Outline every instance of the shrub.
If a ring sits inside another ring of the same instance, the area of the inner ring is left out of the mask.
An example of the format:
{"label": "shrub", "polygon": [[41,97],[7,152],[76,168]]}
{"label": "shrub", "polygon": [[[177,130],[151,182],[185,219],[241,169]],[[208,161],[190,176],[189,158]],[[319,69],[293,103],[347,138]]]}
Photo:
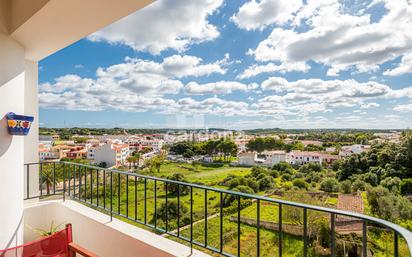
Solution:
{"label": "shrub", "polygon": [[380,182],[380,185],[386,188],[392,192],[395,193],[399,193],[400,189],[401,179],[397,177],[388,177],[384,179]]}
{"label": "shrub", "polygon": [[[164,221],[166,221],[166,215],[168,220],[172,220],[177,218],[179,210],[178,206],[177,201],[173,200],[169,200],[167,206],[167,216],[166,213],[166,203],[164,202],[162,202],[161,206],[158,208],[157,213],[157,217]],[[183,216],[184,216],[184,214],[188,213],[188,208],[184,203],[180,203],[180,215]]]}
{"label": "shrub", "polygon": [[378,184],[378,177],[375,173],[369,172],[364,174],[363,173],[362,178],[364,182],[368,183],[373,186],[377,186]]}
{"label": "shrub", "polygon": [[262,191],[273,188],[274,186],[274,182],[273,178],[269,176],[265,176],[257,181],[258,182],[260,191]]}
{"label": "shrub", "polygon": [[337,179],[333,178],[326,178],[321,182],[320,187],[321,190],[327,192],[338,192],[340,187],[339,188],[339,183]]}
{"label": "shrub", "polygon": [[305,173],[309,173],[313,171],[316,172],[321,172],[323,168],[321,164],[317,163],[308,163],[304,165],[303,165],[299,168],[299,172]]}
{"label": "shrub", "polygon": [[281,178],[282,180],[283,181],[290,181],[292,178],[293,177],[289,174],[284,174],[284,176],[283,174]]}
{"label": "shrub", "polygon": [[307,183],[302,179],[296,179],[294,180],[293,181],[293,186],[294,186],[300,189],[304,189],[307,190],[308,188],[308,183]]}
{"label": "shrub", "polygon": [[401,182],[400,187],[401,194],[404,195],[412,194],[412,178],[407,178],[409,179],[405,179]]}
{"label": "shrub", "polygon": [[273,177],[274,178],[278,178],[279,176],[279,172],[275,170],[273,170],[269,172],[269,175]]}
{"label": "shrub", "polygon": [[251,169],[251,176],[257,178],[260,176],[265,175],[268,173],[266,169],[262,167],[258,166],[256,166]]}
{"label": "shrub", "polygon": [[351,193],[351,189],[352,187],[351,182],[350,180],[346,180],[342,182],[341,183],[341,191],[346,194],[347,194]]}
{"label": "shrub", "polygon": [[366,189],[366,183],[363,181],[359,179],[355,180],[352,184],[352,192],[363,191]]}

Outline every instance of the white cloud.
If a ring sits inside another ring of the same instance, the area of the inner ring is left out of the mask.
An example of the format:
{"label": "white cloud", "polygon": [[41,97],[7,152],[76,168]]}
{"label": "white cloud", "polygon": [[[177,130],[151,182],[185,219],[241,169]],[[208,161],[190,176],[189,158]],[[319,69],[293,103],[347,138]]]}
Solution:
{"label": "white cloud", "polygon": [[93,41],[105,41],[114,44],[124,44],[138,51],[147,51],[153,54],[158,54],[167,49],[174,49],[178,51],[184,51],[188,45],[215,39],[220,35],[216,27],[208,22],[208,16],[215,12],[222,4],[224,0],[159,0],[144,8],[112,24],[107,27],[92,34],[88,38]]}
{"label": "white cloud", "polygon": [[404,104],[398,105],[393,108],[395,111],[402,112],[412,112],[412,103],[408,104]]}
{"label": "white cloud", "polygon": [[390,70],[386,70],[383,74],[389,76],[397,76],[409,73],[412,73],[412,52],[409,52],[403,56],[400,63],[398,67],[395,68]]}
{"label": "white cloud", "polygon": [[310,66],[303,62],[299,63],[292,63],[284,64],[277,65],[273,63],[269,63],[262,65],[260,65],[254,64],[245,69],[242,73],[237,76],[238,79],[245,79],[249,78],[254,77],[260,74],[265,73],[279,72],[283,74],[287,72],[298,71],[303,72],[307,72],[310,68]]}
{"label": "white cloud", "polygon": [[179,79],[187,77],[197,77],[209,75],[213,73],[223,74],[227,71],[222,67],[227,61],[228,56],[214,63],[207,64],[203,64],[202,59],[192,56],[186,56],[174,55],[164,59],[162,62],[157,62],[131,58],[126,58],[124,63],[113,65],[106,68],[97,68],[95,79],[87,78],[82,78],[76,75],[69,74],[55,79],[54,83],[44,83],[39,86],[40,92],[40,106],[47,108],[64,108],[72,110],[85,110],[98,111],[106,109],[111,109],[133,111],[143,111],[149,109],[159,108],[165,105],[173,104],[175,100],[163,99],[164,95],[179,93],[184,86]]}
{"label": "white cloud", "polygon": [[380,106],[378,103],[373,103],[374,102],[370,103],[366,103],[361,105],[360,108],[363,109],[369,109],[376,108]]}
{"label": "white cloud", "polygon": [[229,94],[233,92],[234,91],[247,91],[249,87],[245,84],[233,81],[218,81],[220,82],[215,82],[203,84],[199,84],[196,82],[190,82],[186,85],[185,89],[187,93],[192,94]]}
{"label": "white cloud", "polygon": [[[268,38],[259,43],[257,48],[248,52],[258,61],[277,61],[284,65],[312,61],[331,67],[327,73],[330,76],[337,76],[339,72],[353,67],[359,72],[374,71],[378,70],[380,65],[412,50],[412,4],[405,0],[383,0],[386,12],[376,23],[369,14],[359,15],[346,12],[342,3],[335,0],[321,1],[311,0],[296,14],[291,28],[283,28],[275,27]],[[304,24],[308,29],[303,31],[296,28]]]}
{"label": "white cloud", "polygon": [[239,27],[248,30],[262,29],[267,26],[272,24],[276,24],[281,25],[287,22],[293,18],[293,14],[298,11],[302,4],[302,0],[251,0],[242,5],[239,9],[238,13],[232,16],[231,20]]}
{"label": "white cloud", "polygon": [[406,97],[412,98],[412,87],[396,90],[386,85],[373,81],[366,82],[362,83],[354,80],[332,80],[310,79],[304,79],[291,82],[281,77],[271,77],[261,83],[262,90],[267,92],[272,91],[278,94],[265,97],[258,101],[259,107],[272,108],[283,111],[287,111],[304,113],[319,112],[326,112],[336,108],[347,107],[357,107],[364,109],[376,108],[380,106],[378,103],[371,102],[367,103],[366,100],[377,99],[394,99]]}

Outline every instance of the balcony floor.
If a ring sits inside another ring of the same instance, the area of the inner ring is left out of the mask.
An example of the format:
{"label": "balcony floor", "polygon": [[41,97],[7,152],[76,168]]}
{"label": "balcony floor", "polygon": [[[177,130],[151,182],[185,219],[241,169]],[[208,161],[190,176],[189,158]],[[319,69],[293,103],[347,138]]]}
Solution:
{"label": "balcony floor", "polygon": [[63,223],[71,223],[73,226],[73,236],[74,242],[103,257],[113,257],[117,256],[128,257],[143,256],[151,257],[174,256],[185,257],[189,256],[202,257],[210,256],[195,249],[190,256],[190,247],[186,246],[143,229],[132,225],[115,218],[111,221],[109,216],[72,200],[49,200],[37,202],[39,201],[26,202],[25,206],[24,219],[25,224],[24,239],[25,242],[31,241],[39,237],[31,228],[38,228],[47,229],[53,220],[55,225]]}

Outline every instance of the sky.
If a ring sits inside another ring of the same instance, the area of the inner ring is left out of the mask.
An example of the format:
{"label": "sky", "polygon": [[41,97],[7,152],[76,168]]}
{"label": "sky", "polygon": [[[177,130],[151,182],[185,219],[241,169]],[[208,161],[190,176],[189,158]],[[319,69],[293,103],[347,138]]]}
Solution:
{"label": "sky", "polygon": [[147,128],[216,128],[239,129],[266,128],[412,128],[412,0],[250,0],[243,1],[217,0],[158,0],[142,9],[100,30],[39,62],[39,86],[40,126],[46,127]]}

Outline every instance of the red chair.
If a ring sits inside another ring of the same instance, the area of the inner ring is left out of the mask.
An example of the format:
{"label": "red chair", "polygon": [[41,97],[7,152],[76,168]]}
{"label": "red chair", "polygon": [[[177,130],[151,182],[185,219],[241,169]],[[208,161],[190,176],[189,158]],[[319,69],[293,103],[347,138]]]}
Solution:
{"label": "red chair", "polygon": [[98,257],[98,255],[94,254],[87,250],[73,243],[72,236],[72,228],[71,224],[67,224],[66,228],[51,235],[23,245],[4,250],[0,250],[0,257],[74,257],[78,254],[85,257]]}

